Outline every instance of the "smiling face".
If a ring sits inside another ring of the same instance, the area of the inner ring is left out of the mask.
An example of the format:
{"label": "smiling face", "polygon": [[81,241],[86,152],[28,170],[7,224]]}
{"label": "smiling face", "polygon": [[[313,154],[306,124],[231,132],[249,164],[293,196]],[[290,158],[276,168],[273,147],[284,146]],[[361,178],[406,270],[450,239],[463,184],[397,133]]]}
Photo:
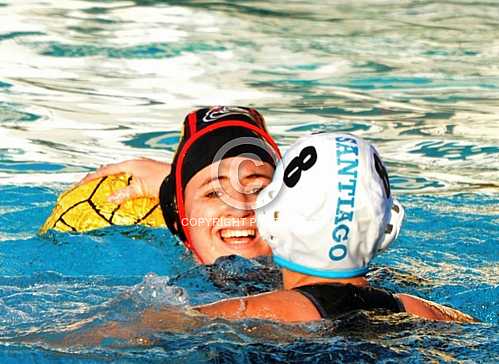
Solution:
{"label": "smiling face", "polygon": [[189,230],[191,243],[204,264],[212,264],[218,257],[230,255],[237,255],[249,258],[272,254],[268,244],[260,237],[256,227],[255,214],[253,208],[258,192],[271,182],[274,169],[269,163],[259,162],[249,158],[239,156],[221,160],[206,167],[198,172],[187,184],[185,191],[185,211],[186,217],[182,223],[185,228]]}

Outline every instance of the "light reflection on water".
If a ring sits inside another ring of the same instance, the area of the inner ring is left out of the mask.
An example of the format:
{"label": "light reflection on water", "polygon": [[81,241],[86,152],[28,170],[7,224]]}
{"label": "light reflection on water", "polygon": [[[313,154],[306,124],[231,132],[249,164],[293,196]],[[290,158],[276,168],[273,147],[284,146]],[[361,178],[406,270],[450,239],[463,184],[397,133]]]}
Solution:
{"label": "light reflection on water", "polygon": [[[51,320],[68,323],[78,315],[64,306],[94,308],[140,281],[150,269],[161,275],[177,275],[180,271],[168,268],[180,253],[164,248],[173,241],[166,232],[112,231],[90,236],[55,235],[49,242],[34,235],[48,213],[57,193],[100,164],[140,156],[170,160],[179,136],[179,125],[186,113],[195,107],[212,104],[237,104],[254,106],[265,115],[272,135],[284,149],[299,137],[314,131],[344,131],[363,136],[376,144],[387,163],[393,185],[408,208],[406,227],[398,245],[376,263],[392,267],[393,271],[374,271],[381,285],[422,295],[473,313],[489,324],[469,330],[465,340],[475,339],[473,346],[458,342],[443,350],[446,336],[457,335],[454,328],[440,330],[416,325],[419,336],[394,339],[393,358],[444,358],[446,353],[456,360],[471,358],[489,362],[498,345],[488,338],[497,337],[497,219],[499,112],[499,7],[495,1],[369,1],[277,1],[269,2],[141,1],[32,1],[7,1],[0,9],[0,190],[3,200],[0,211],[0,275],[3,279],[0,302],[3,330],[20,334],[31,321],[36,330],[48,326]],[[275,360],[295,352],[325,351],[324,345],[349,358],[338,341],[275,350]],[[185,279],[180,282],[191,292],[219,298],[218,290],[205,282]],[[44,296],[47,306],[37,304],[29,284],[51,286],[58,294]],[[38,356],[44,361],[52,357],[22,349],[3,352],[7,358]],[[350,359],[367,360],[364,352],[377,353],[381,346],[365,348],[366,342],[352,339],[361,356]],[[417,350],[431,331],[437,343],[426,352]],[[224,347],[228,359],[240,348],[237,340]],[[187,344],[180,338],[161,337],[166,346]],[[102,284],[91,300],[86,300],[88,287]],[[146,357],[121,352],[121,358],[140,361]],[[118,280],[105,284],[97,278],[88,278],[92,274]],[[15,294],[24,295],[32,308],[20,304]],[[123,262],[133,260],[138,249],[142,256],[131,267]],[[84,276],[80,282],[66,282],[72,274]],[[89,256],[80,263],[78,254],[87,247]],[[217,350],[198,344],[217,358]],[[185,352],[174,358],[199,358]],[[248,359],[259,350],[257,345],[244,358]],[[187,256],[180,267],[192,267]],[[208,329],[201,337],[210,338],[214,333]]]}
{"label": "light reflection on water", "polygon": [[[390,165],[392,174],[410,176],[411,184],[395,186],[406,191],[424,190],[497,189],[498,77],[495,59],[498,54],[496,6],[481,4],[483,14],[466,2],[437,7],[429,3],[373,4],[369,2],[355,6],[339,3],[321,7],[303,3],[278,3],[263,7],[230,3],[212,7],[195,2],[178,5],[150,2],[114,2],[110,3],[70,1],[48,5],[35,3],[10,4],[1,9],[4,20],[0,35],[2,133],[12,144],[24,146],[25,154],[16,160],[54,161],[79,165],[81,170],[114,160],[116,155],[125,158],[141,155],[170,160],[172,153],[151,149],[150,145],[165,144],[158,133],[176,131],[185,113],[196,106],[210,104],[249,104],[263,110],[271,129],[283,146],[311,130],[338,130],[356,133],[375,141]],[[146,135],[155,135],[153,141],[136,143],[135,139],[144,140]],[[425,181],[413,186],[416,176]],[[231,36],[224,35],[223,29],[232,29]],[[8,184],[17,180],[9,175]]]}

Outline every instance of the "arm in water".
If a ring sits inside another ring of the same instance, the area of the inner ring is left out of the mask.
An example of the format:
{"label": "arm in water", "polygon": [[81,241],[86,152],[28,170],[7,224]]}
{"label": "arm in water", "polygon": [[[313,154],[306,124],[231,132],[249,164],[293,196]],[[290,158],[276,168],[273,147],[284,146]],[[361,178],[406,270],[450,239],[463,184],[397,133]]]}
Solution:
{"label": "arm in water", "polygon": [[193,310],[186,310],[177,306],[165,306],[160,309],[151,308],[146,310],[135,319],[128,322],[120,322],[114,321],[92,327],[86,327],[88,322],[81,321],[74,324],[68,328],[73,331],[67,334],[61,339],[57,339],[49,343],[53,346],[57,347],[80,346],[91,346],[102,345],[109,341],[110,346],[129,345],[149,345],[153,342],[149,338],[156,332],[189,332],[203,325],[206,320],[206,316],[202,315],[197,311]]}
{"label": "arm in water", "polygon": [[[211,317],[219,317],[231,320],[238,320],[248,318],[253,318],[273,320],[287,323],[312,321],[321,319],[320,314],[311,301],[299,292],[292,290],[282,290],[248,297],[229,299],[216,302],[211,304],[195,307],[195,309],[201,313]],[[474,318],[455,309],[441,305],[437,303],[406,294],[398,294],[394,295],[403,303],[406,313],[425,319],[437,321],[459,322],[463,323],[478,322]]]}
{"label": "arm in water", "polygon": [[159,192],[161,184],[165,177],[169,175],[171,168],[171,164],[150,159],[144,158],[124,161],[119,163],[106,165],[99,168],[94,172],[87,174],[78,184],[82,184],[94,179],[112,175],[124,173],[128,174],[132,177],[132,181],[129,186],[116,192],[108,197],[109,202],[121,203],[127,200],[139,197],[152,197],[159,198]]}
{"label": "arm in water", "polygon": [[455,309],[441,305],[437,303],[414,296],[406,294],[397,294],[396,296],[403,304],[406,312],[419,317],[437,321],[460,322],[465,323],[478,322],[476,319]]}
{"label": "arm in water", "polygon": [[[229,320],[239,320],[251,318],[269,320],[285,323],[296,323],[320,320],[321,316],[313,304],[302,294],[293,290],[283,290],[246,297],[242,297],[223,300],[208,304],[194,307],[187,311],[178,308],[166,307],[158,309],[148,309],[136,320],[128,324],[113,322],[105,324],[86,332],[69,334],[62,342],[66,345],[99,345],[106,339],[118,339],[125,340],[132,344],[147,345],[152,342],[146,337],[156,332],[167,331],[189,331],[205,323],[207,318],[221,318]],[[440,321],[448,321],[465,323],[478,322],[474,318],[454,309],[407,294],[396,295],[403,303],[407,313],[425,319]]]}
{"label": "arm in water", "polygon": [[152,341],[148,338],[156,332],[188,332],[205,324],[209,318],[223,318],[229,320],[240,320],[248,318],[256,318],[289,323],[303,322],[320,319],[320,315],[307,298],[295,291],[287,290],[261,294],[253,296],[228,299],[205,305],[197,306],[187,310],[177,307],[165,306],[159,309],[153,308],[147,309],[135,320],[128,323],[124,322],[111,322],[89,329],[81,329],[81,325],[75,324],[79,329],[65,336],[64,340],[51,344],[57,346],[80,346],[101,345],[108,340],[125,340],[128,344],[139,345],[149,345]]}

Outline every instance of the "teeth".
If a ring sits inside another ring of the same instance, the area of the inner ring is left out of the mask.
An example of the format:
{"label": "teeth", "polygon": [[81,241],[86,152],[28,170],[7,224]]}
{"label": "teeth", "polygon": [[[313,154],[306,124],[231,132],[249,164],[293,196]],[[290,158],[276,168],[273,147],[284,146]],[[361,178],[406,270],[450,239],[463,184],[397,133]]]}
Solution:
{"label": "teeth", "polygon": [[255,229],[235,230],[231,230],[222,230],[220,235],[224,238],[242,237],[253,236],[257,233]]}

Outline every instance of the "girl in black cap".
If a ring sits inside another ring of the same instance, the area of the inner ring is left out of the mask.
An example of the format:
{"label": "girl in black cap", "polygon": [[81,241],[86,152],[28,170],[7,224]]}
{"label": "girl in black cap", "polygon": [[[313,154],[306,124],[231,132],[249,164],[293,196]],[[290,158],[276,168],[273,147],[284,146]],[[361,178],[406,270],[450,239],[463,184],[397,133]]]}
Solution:
{"label": "girl in black cap", "polygon": [[159,197],[164,218],[171,232],[179,237],[193,253],[198,262],[205,264],[213,263],[218,257],[236,254],[248,258],[272,254],[265,240],[260,237],[256,228],[253,205],[258,192],[270,183],[276,163],[280,156],[279,149],[266,130],[263,117],[253,108],[218,106],[196,110],[187,115],[184,121],[181,139],[171,165],[148,159],[133,160],[105,166],[86,176],[81,182],[113,174],[128,173],[134,178],[130,186],[109,197],[109,201],[120,202],[132,198],[143,196]]}

